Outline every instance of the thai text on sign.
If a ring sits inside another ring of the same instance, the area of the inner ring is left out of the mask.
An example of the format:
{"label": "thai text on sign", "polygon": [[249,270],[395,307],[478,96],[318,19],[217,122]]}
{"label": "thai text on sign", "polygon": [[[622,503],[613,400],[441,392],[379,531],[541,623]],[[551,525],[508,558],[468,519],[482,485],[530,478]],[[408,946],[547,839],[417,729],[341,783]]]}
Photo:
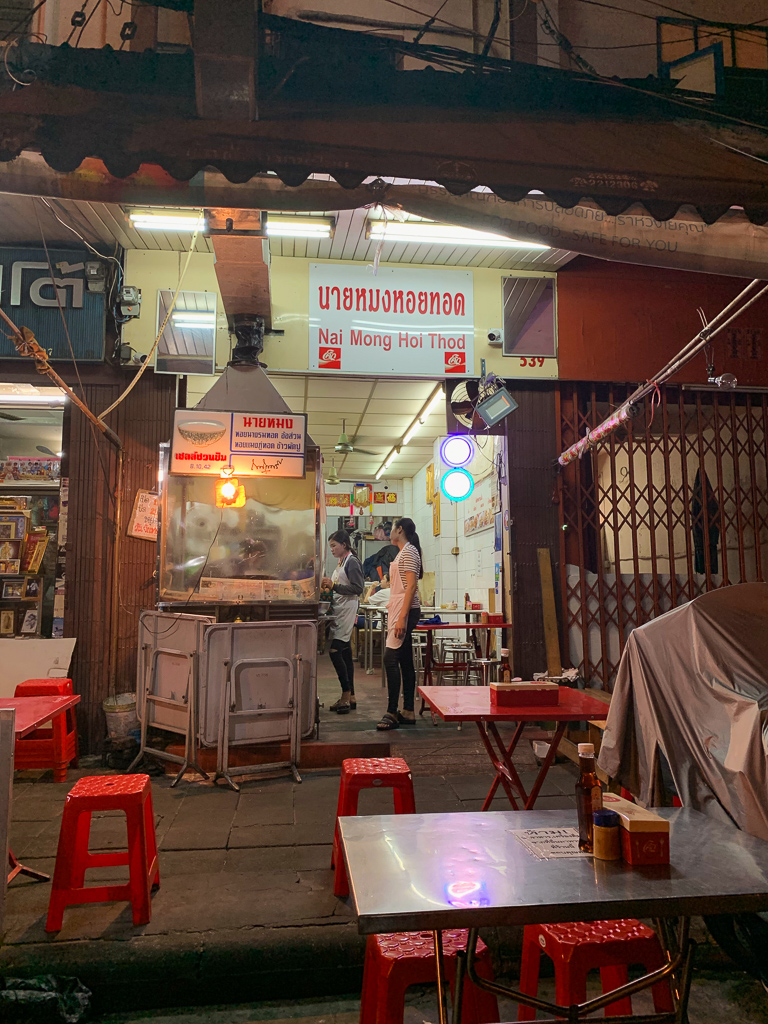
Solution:
{"label": "thai text on sign", "polygon": [[139,490],[136,496],[128,529],[129,536],[153,541],[157,541],[158,525],[158,493],[145,490]]}
{"label": "thai text on sign", "polygon": [[303,477],[306,442],[306,418],[305,414],[279,413],[235,413],[204,410],[177,410],[175,414],[170,466],[170,472],[187,475],[220,475],[222,469],[231,467],[235,474],[242,476]]}
{"label": "thai text on sign", "polygon": [[310,368],[347,374],[384,374],[432,377],[472,374],[474,370],[473,274],[465,271],[380,267],[375,278],[370,267],[319,263],[310,265],[309,331],[310,335]]}

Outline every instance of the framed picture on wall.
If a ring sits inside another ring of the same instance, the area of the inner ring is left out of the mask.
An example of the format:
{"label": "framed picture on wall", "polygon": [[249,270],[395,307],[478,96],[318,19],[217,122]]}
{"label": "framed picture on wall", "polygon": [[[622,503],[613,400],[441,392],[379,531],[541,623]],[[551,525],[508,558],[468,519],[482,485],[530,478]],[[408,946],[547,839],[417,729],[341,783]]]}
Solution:
{"label": "framed picture on wall", "polygon": [[433,496],[433,501],[432,505],[433,513],[433,535],[436,536],[440,535],[440,496],[439,492],[435,492]]}
{"label": "framed picture on wall", "polygon": [[434,463],[430,463],[427,467],[426,474],[426,504],[429,505],[433,504],[435,490],[434,483],[435,476],[434,471]]}
{"label": "framed picture on wall", "polygon": [[21,634],[35,634],[38,630],[39,619],[38,608],[26,610],[21,629]]}
{"label": "framed picture on wall", "polygon": [[3,584],[3,588],[2,595],[3,599],[21,599],[23,595],[24,580],[15,580],[13,581],[5,581]]}
{"label": "framed picture on wall", "polygon": [[15,612],[11,609],[0,611],[0,635],[8,636],[9,635],[13,635],[15,631]]}
{"label": "framed picture on wall", "polygon": [[39,577],[30,577],[25,580],[24,592],[23,596],[28,599],[37,598],[40,596],[41,580]]}

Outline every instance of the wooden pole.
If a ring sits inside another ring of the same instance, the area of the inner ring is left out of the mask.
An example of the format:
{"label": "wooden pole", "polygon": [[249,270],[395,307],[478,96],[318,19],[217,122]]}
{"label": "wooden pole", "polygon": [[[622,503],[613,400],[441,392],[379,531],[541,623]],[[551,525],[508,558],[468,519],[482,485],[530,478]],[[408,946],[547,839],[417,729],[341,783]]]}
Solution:
{"label": "wooden pole", "polygon": [[547,671],[550,676],[560,676],[562,672],[562,665],[559,644],[559,640],[550,553],[548,548],[538,548],[537,552],[540,572],[544,629],[547,658]]}

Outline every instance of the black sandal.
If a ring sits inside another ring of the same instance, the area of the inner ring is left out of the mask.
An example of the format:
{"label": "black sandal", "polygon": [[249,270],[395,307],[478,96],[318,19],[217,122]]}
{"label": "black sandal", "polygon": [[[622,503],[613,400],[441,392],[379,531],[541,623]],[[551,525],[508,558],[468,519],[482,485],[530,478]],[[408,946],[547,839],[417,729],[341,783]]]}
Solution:
{"label": "black sandal", "polygon": [[399,725],[416,726],[416,719],[407,717],[398,710],[397,717]]}
{"label": "black sandal", "polygon": [[379,731],[388,731],[396,729],[399,727],[399,722],[396,716],[387,712],[382,717],[382,718],[375,728]]}
{"label": "black sandal", "polygon": [[345,714],[352,710],[356,710],[356,702],[354,699],[350,701],[346,701],[342,698],[339,698],[336,702],[329,707],[330,711],[340,714]]}

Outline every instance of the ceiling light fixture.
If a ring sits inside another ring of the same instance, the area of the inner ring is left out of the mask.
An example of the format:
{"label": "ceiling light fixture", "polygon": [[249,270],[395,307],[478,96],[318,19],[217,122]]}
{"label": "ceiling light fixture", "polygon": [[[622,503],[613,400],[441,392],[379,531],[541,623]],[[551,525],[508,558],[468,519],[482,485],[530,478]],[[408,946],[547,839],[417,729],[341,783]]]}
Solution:
{"label": "ceiling light fixture", "polygon": [[378,221],[369,221],[366,233],[368,240],[417,244],[444,245],[457,245],[514,249],[543,250],[551,249],[548,245],[517,240],[494,233],[424,221],[414,222]]}
{"label": "ceiling light fixture", "polygon": [[172,317],[175,321],[176,319],[211,323],[215,323],[215,313],[207,311],[199,311],[178,309],[173,312]]}
{"label": "ceiling light fixture", "polygon": [[27,406],[38,405],[42,406],[51,405],[63,405],[67,400],[66,395],[60,393],[48,396],[40,394],[28,394],[22,395],[0,394],[0,405],[8,405]]}
{"label": "ceiling light fixture", "polygon": [[275,214],[267,214],[266,233],[268,237],[290,237],[320,239],[327,239],[333,237],[335,225],[334,219],[329,217],[313,217],[283,216]]}
{"label": "ceiling light fixture", "polygon": [[205,319],[201,318],[191,318],[183,313],[172,317],[172,324],[174,328],[181,329],[212,330],[216,328],[216,319],[215,315],[208,315]]}
{"label": "ceiling light fixture", "polygon": [[407,446],[417,432],[425,423],[429,416],[444,399],[443,385],[441,383],[436,389],[404,435],[397,447],[393,449],[376,474],[375,479],[379,480],[399,452],[401,448]]}
{"label": "ceiling light fixture", "polygon": [[129,219],[133,227],[139,230],[157,231],[186,232],[192,233],[199,230],[205,231],[206,222],[202,211],[188,210],[161,210],[157,211],[149,210],[130,210]]}

